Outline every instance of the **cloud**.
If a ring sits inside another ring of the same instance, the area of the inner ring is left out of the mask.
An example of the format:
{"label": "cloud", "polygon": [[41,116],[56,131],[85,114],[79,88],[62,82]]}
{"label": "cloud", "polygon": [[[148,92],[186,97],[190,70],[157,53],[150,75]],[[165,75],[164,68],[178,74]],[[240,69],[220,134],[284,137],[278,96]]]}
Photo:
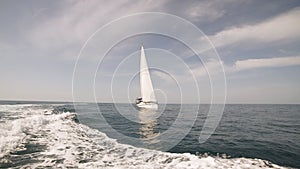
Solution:
{"label": "cloud", "polygon": [[263,68],[272,67],[282,67],[291,66],[300,65],[300,56],[293,56],[291,57],[284,57],[272,58],[254,59],[240,60],[236,61],[234,66],[232,68],[233,71],[239,71],[249,69]]}
{"label": "cloud", "polygon": [[165,82],[169,83],[170,84],[174,83],[175,82],[174,79],[176,80],[178,77],[178,75],[173,74],[169,73],[169,74],[165,72],[158,70],[151,70],[151,72],[152,74]]}
{"label": "cloud", "polygon": [[212,22],[223,17],[227,12],[228,8],[233,4],[237,4],[238,3],[243,2],[243,0],[229,0],[225,1],[213,0],[190,1],[187,3],[183,3],[182,4],[180,0],[178,1],[171,1],[172,4],[169,4],[164,7],[169,13],[172,13],[176,15],[181,16],[185,18],[194,22],[205,22],[203,23]]}
{"label": "cloud", "polygon": [[223,72],[222,65],[224,66],[224,65],[223,61],[214,59],[209,59],[211,60],[205,61],[204,65],[206,66],[197,66],[192,68],[191,70],[196,77],[198,76],[199,77],[203,76],[212,75],[216,74],[221,73]]}
{"label": "cloud", "polygon": [[238,27],[234,27],[230,29],[224,30],[213,35],[209,37],[210,39],[216,47],[221,47],[242,42],[263,43],[268,43],[288,40],[289,41],[295,40],[299,40],[300,36],[300,24],[299,20],[300,14],[300,7],[299,7],[287,12],[273,18],[257,24],[255,25],[245,25]]}
{"label": "cloud", "polygon": [[195,76],[200,77],[207,76],[208,74],[213,75],[219,74],[223,72],[221,65],[223,65],[226,74],[228,74],[245,70],[248,70],[260,68],[273,68],[280,67],[295,66],[299,66],[300,64],[300,56],[291,56],[289,57],[284,57],[268,58],[254,59],[240,60],[236,61],[234,65],[233,66],[225,65],[223,61],[214,60],[210,60],[205,62],[205,67],[203,66],[198,66],[193,68],[192,71],[193,72]]}
{"label": "cloud", "polygon": [[[64,49],[66,46],[69,47],[73,45],[82,45],[85,40],[96,30],[105,24],[113,20],[123,16],[139,12],[158,12],[160,11],[172,13],[184,17],[193,21],[212,21],[222,17],[226,12],[226,6],[231,3],[235,2],[237,0],[225,1],[227,2],[213,1],[204,1],[188,3],[170,2],[170,0],[165,0],[154,2],[150,0],[144,1],[137,1],[133,3],[130,1],[113,1],[105,2],[105,6],[103,6],[103,1],[92,0],[88,1],[64,1],[60,3],[60,7],[52,10],[52,14],[41,20],[37,19],[38,22],[32,25],[27,37],[34,46],[44,49],[50,49],[52,50],[58,48]],[[177,5],[175,9],[174,6],[168,7],[172,5]],[[44,10],[42,10],[37,12],[38,14]],[[185,8],[181,8],[183,4]]]}
{"label": "cloud", "polygon": [[61,6],[60,10],[55,11],[55,15],[50,16],[42,22],[40,21],[33,26],[28,35],[28,37],[33,44],[37,47],[45,49],[54,47],[55,48],[59,48],[76,44],[82,45],[83,42],[96,30],[105,24],[113,20],[126,15],[138,12],[143,12],[150,11],[154,9],[159,9],[167,0],[162,1],[150,4],[151,1],[141,1],[134,3],[128,3],[127,1],[119,2],[113,1],[105,2],[105,6],[103,6],[103,1],[92,0],[90,1],[65,1]]}
{"label": "cloud", "polygon": [[[197,2],[197,4],[195,4],[191,3],[189,9],[185,10],[185,15],[190,19],[193,21],[197,21],[206,20],[213,21],[219,18],[220,18],[225,14],[225,10],[223,9],[222,9],[224,4],[227,2],[223,3],[219,1],[218,2],[214,1],[203,1],[201,2]],[[217,4],[223,4],[221,7],[217,6]]]}

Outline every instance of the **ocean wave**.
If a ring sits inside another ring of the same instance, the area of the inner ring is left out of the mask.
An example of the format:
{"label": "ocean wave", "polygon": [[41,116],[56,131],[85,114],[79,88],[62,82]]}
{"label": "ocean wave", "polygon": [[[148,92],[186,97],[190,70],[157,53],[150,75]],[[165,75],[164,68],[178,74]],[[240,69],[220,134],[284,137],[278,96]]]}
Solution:
{"label": "ocean wave", "polygon": [[209,155],[198,156],[187,153],[181,154],[164,152],[146,149],[118,143],[117,141],[108,137],[103,133],[97,130],[76,122],[76,114],[71,112],[63,112],[57,113],[52,105],[45,106],[39,105],[0,105],[0,111],[6,114],[0,118],[4,122],[0,124],[0,168],[5,167],[18,168],[22,167],[35,168],[66,168],[70,167],[79,168],[284,168],[261,159],[237,158],[228,158],[208,156]]}

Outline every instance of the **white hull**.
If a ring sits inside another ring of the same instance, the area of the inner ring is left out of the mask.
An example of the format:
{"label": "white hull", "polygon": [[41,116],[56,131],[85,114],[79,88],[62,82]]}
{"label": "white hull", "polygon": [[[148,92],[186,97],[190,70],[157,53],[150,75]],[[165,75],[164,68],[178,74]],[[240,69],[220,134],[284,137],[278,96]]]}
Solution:
{"label": "white hull", "polygon": [[136,104],[138,108],[139,107],[142,108],[153,109],[157,110],[158,109],[158,105],[155,103],[146,103],[142,102],[138,104]]}

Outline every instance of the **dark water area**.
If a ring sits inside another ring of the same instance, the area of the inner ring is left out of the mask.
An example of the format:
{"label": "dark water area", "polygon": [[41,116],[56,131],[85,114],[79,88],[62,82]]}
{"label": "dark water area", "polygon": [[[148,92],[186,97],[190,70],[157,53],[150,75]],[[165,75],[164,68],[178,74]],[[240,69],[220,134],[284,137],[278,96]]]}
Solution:
{"label": "dark water area", "polygon": [[[210,105],[199,105],[199,112],[193,126],[186,136],[175,146],[167,151],[174,153],[187,153],[199,154],[207,153],[213,155],[220,155],[224,154],[231,157],[241,157],[265,159],[280,165],[300,168],[300,105],[273,105],[251,104],[233,104],[231,105],[226,105],[222,118],[216,130],[210,138],[204,143],[200,144],[198,139],[209,109]],[[120,133],[129,137],[140,138],[146,137],[141,132],[142,126],[148,125],[139,123],[126,118],[126,113],[120,114],[113,104],[99,104],[100,110],[94,111],[90,110],[88,113],[78,114],[81,122],[93,128],[97,128],[106,133],[109,137],[117,139],[121,143],[131,144],[137,146],[141,146],[129,141],[124,141],[122,137],[118,137],[110,132],[113,129],[105,129],[106,126],[101,125],[98,120],[100,111],[108,124],[115,130]],[[163,113],[162,112],[151,127],[152,133],[162,133],[167,130],[174,122],[178,116],[181,105],[167,105]],[[152,148],[157,149],[156,144],[150,141],[140,147]],[[192,105],[184,105],[181,111],[188,116],[190,112],[189,107]],[[192,124],[194,119],[190,119],[180,124],[181,127],[190,126],[186,124]],[[120,104],[116,107],[120,107],[124,110],[129,110],[130,105],[124,105]],[[168,143],[173,140],[163,140]],[[132,112],[126,112],[129,114]]]}
{"label": "dark water area", "polygon": [[300,168],[300,122],[300,105],[226,105],[222,120],[221,120],[217,129],[210,139],[203,144],[198,145],[196,139],[199,135],[198,129],[201,128],[203,118],[199,117],[191,131],[177,146],[170,150],[172,152],[183,152],[188,151],[192,153],[198,152],[202,153],[207,152],[214,154],[219,153],[224,153],[233,157],[245,157],[266,159],[277,164],[290,166]]}

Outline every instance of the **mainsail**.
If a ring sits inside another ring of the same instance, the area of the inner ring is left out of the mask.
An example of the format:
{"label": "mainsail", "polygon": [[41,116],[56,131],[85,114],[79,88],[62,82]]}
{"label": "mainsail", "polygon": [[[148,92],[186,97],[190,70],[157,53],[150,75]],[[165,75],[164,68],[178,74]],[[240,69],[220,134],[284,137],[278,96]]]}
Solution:
{"label": "mainsail", "polygon": [[156,102],[156,99],[155,94],[153,88],[152,82],[151,80],[149,71],[147,61],[145,55],[144,49],[142,45],[141,50],[140,68],[140,79],[141,95],[143,102]]}

